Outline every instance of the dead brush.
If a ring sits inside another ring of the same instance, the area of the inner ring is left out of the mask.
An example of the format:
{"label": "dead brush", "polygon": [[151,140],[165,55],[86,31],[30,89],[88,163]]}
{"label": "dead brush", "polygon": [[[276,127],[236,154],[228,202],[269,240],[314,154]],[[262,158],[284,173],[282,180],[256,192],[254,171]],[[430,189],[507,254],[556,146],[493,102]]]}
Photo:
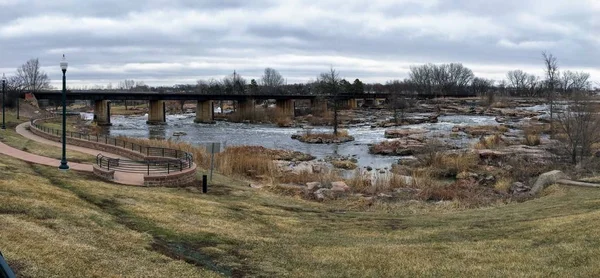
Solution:
{"label": "dead brush", "polygon": [[380,173],[374,173],[357,169],[352,178],[345,180],[354,192],[372,195],[392,192],[399,188],[405,188],[413,186],[412,182],[403,176],[392,173],[378,174]]}
{"label": "dead brush", "polygon": [[348,130],[343,129],[339,129],[338,132],[337,136],[332,133],[322,133],[324,132],[316,133],[308,133],[308,132],[302,135],[303,140],[308,140],[312,139],[321,138],[325,140],[331,140],[343,137],[348,137],[349,135]]}
{"label": "dead brush", "polygon": [[233,147],[229,147],[215,157],[216,168],[224,175],[239,175],[249,177],[253,177],[271,175],[274,171],[275,165],[273,164],[273,160],[271,156],[267,154],[259,152],[255,152],[253,148],[248,146],[235,146]]}
{"label": "dead brush", "polygon": [[544,131],[543,126],[531,126],[529,127],[528,127],[523,130],[525,135],[523,142],[525,145],[532,146],[537,146],[541,144],[541,141],[540,134]]}
{"label": "dead brush", "polygon": [[420,157],[421,165],[426,168],[428,173],[435,177],[454,177],[459,173],[472,170],[479,164],[479,158],[477,154],[473,152],[451,153],[434,152]]}
{"label": "dead brush", "polygon": [[474,148],[477,149],[494,149],[498,148],[503,145],[502,135],[496,134],[494,135],[486,136],[482,136],[479,141],[475,144]]}

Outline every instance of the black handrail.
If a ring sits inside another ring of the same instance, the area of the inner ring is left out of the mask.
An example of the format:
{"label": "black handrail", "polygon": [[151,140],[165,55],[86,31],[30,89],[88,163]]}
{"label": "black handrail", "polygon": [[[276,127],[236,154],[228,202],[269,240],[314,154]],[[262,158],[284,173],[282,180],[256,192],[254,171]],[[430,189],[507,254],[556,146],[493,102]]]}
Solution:
{"label": "black handrail", "polygon": [[178,172],[192,167],[193,163],[189,161],[176,159],[151,161],[145,160],[129,160],[109,157],[98,153],[96,161],[97,165],[101,168],[109,170],[113,170],[121,172],[132,173],[143,173],[148,175],[155,174],[169,174],[173,172]]}
{"label": "black handrail", "polygon": [[[121,167],[119,171],[131,168],[131,165],[138,165],[142,164],[146,166],[146,172],[161,172],[154,169],[157,167],[166,167],[166,173],[170,173],[172,169],[174,170],[179,169],[180,171],[191,167],[194,161],[193,154],[183,151],[175,149],[164,148],[147,146],[116,138],[116,137],[86,134],[77,132],[68,132],[67,137],[98,143],[102,143],[119,147],[135,152],[139,153],[147,157],[156,157],[171,158],[173,159],[155,160],[157,161],[147,160],[141,161],[117,159],[104,156],[105,160],[101,160],[97,155],[97,163],[101,168],[114,169],[115,164],[110,164],[110,160],[117,165],[122,165],[127,167]],[[31,119],[31,125],[43,132],[53,135],[59,135],[61,130],[51,128],[37,123],[38,118],[35,120]]]}

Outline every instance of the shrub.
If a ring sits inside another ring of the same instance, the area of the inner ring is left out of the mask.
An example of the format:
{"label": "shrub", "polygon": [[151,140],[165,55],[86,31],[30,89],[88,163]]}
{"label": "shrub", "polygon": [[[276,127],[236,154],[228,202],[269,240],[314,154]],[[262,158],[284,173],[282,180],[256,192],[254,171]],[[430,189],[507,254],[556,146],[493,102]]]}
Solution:
{"label": "shrub", "polygon": [[508,178],[504,177],[496,181],[495,186],[494,184],[494,189],[499,192],[504,193],[508,193],[509,190],[512,184],[512,180]]}
{"label": "shrub", "polygon": [[376,172],[371,172],[356,170],[352,178],[346,180],[347,184],[352,188],[354,192],[369,194],[385,193],[393,191],[396,189],[401,188],[411,187],[414,185],[409,183],[403,176],[391,173],[380,174]]}
{"label": "shrub", "polygon": [[501,135],[497,134],[489,136],[481,137],[478,143],[475,144],[474,148],[477,149],[493,149],[497,148],[501,146],[503,141]]}
{"label": "shrub", "polygon": [[335,161],[331,161],[332,165],[336,168],[344,169],[349,170],[353,170],[357,168],[358,167],[357,164],[351,161],[347,160],[333,160]]}
{"label": "shrub", "polygon": [[540,136],[539,134],[526,134],[524,140],[524,144],[530,146],[536,146],[540,145],[541,141]]}
{"label": "shrub", "polygon": [[477,166],[479,162],[479,157],[476,153],[470,152],[452,154],[448,154],[436,152],[421,157],[421,164],[429,169],[426,170],[432,175],[438,177],[455,177],[459,173],[471,170]]}
{"label": "shrub", "polygon": [[277,117],[275,121],[276,125],[279,127],[291,127],[293,124],[293,120],[289,117]]}

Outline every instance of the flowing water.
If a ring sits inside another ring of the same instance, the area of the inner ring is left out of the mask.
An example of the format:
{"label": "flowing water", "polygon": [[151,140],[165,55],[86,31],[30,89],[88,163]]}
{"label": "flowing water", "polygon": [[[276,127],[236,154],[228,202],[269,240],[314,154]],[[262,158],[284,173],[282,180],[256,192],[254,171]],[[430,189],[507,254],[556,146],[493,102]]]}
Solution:
{"label": "flowing water", "polygon": [[[272,125],[219,122],[215,124],[197,124],[193,122],[195,114],[167,115],[167,125],[159,126],[146,125],[147,116],[114,116],[110,119],[114,125],[106,131],[113,136],[121,135],[130,137],[178,140],[198,145],[211,142],[220,142],[224,146],[239,145],[256,145],[268,148],[293,150],[310,154],[319,158],[330,156],[354,156],[362,167],[370,166],[374,168],[380,168],[389,167],[401,157],[382,156],[369,154],[368,146],[385,140],[384,135],[385,128],[371,128],[367,126],[357,126],[348,128],[349,134],[355,137],[355,141],[341,144],[307,144],[291,139],[291,135],[298,132],[302,132],[302,128],[280,128]],[[433,136],[457,146],[464,147],[472,143],[474,139],[462,138],[449,138],[448,134],[454,125],[498,125],[493,116],[471,116],[457,115],[455,116],[441,116],[438,123],[433,123],[405,126],[401,128],[418,128],[428,130],[428,136]],[[330,133],[332,129],[322,128],[315,128],[313,132],[325,131]],[[173,133],[184,132],[183,136],[173,136]]]}

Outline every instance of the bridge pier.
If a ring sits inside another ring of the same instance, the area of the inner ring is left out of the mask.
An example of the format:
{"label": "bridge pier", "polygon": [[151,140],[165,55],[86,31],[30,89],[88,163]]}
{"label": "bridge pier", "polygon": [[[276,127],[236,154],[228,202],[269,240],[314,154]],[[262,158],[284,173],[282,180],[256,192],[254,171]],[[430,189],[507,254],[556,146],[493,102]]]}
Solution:
{"label": "bridge pier", "polygon": [[294,100],[292,99],[287,99],[285,100],[276,100],[276,110],[278,115],[281,116],[293,118],[295,117]]}
{"label": "bridge pier", "polygon": [[251,98],[246,98],[238,101],[237,113],[239,116],[239,121],[252,120],[254,119],[255,105],[255,100]]}
{"label": "bridge pier", "polygon": [[148,119],[146,123],[152,125],[162,125],[166,124],[166,104],[164,100],[150,100],[149,104],[150,107],[148,115]]}
{"label": "bridge pier", "polygon": [[358,107],[357,103],[357,99],[353,98],[347,100],[347,107],[350,109],[357,109]]}
{"label": "bridge pier", "polygon": [[363,106],[366,107],[374,107],[375,105],[375,99],[373,98],[366,98],[365,97]]}
{"label": "bridge pier", "polygon": [[204,101],[197,101],[196,112],[196,117],[194,121],[196,123],[215,123],[214,118],[214,102],[211,100],[208,100]]}
{"label": "bridge pier", "polygon": [[94,122],[99,126],[111,126],[112,124],[110,120],[110,101],[108,100],[97,100],[95,101],[94,110]]}

